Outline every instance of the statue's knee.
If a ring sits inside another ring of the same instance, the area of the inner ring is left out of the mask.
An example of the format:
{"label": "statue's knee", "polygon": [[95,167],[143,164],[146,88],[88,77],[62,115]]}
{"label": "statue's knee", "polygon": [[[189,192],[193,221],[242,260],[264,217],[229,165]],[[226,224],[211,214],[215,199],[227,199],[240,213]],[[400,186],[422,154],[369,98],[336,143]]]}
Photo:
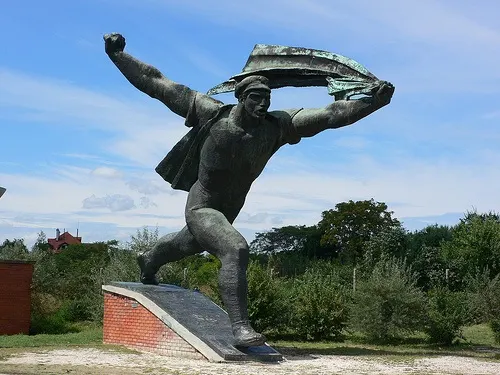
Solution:
{"label": "statue's knee", "polygon": [[242,240],[238,241],[232,243],[222,260],[222,262],[226,262],[240,267],[244,267],[248,264],[249,254],[249,247],[246,241]]}

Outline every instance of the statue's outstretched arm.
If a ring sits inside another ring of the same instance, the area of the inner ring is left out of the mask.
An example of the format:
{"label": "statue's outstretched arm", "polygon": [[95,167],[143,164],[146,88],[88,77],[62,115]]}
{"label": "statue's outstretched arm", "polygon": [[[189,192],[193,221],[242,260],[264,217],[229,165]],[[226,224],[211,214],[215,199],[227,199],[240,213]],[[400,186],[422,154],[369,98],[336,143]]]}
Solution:
{"label": "statue's outstretched arm", "polygon": [[312,109],[305,109],[297,113],[293,120],[293,125],[297,133],[302,137],[310,137],[315,135],[324,130],[337,128],[352,124],[386,105],[390,103],[394,90],[394,85],[384,81],[372,97],[367,97],[355,100],[342,100],[336,101],[324,108]]}
{"label": "statue's outstretched arm", "polygon": [[152,97],[159,100],[167,106],[173,112],[185,118],[196,92],[185,86],[174,82],[165,77],[159,70],[154,67],[144,63],[124,52],[125,40],[123,36],[115,33],[116,34],[107,34],[104,36],[105,44],[105,50],[109,57],[127,79],[133,85],[138,89]]}

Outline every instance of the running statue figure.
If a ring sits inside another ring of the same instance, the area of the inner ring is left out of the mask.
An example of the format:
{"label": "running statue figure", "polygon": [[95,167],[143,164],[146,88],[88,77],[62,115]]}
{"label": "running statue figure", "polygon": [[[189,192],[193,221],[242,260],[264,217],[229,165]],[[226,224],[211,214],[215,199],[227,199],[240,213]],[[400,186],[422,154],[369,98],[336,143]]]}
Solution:
{"label": "running statue figure", "polygon": [[186,125],[191,129],[158,166],[155,170],[176,189],[189,191],[185,212],[186,226],[178,232],[164,235],[152,249],[138,256],[141,272],[140,279],[143,284],[158,284],[156,273],[162,265],[206,250],[220,259],[219,286],[221,295],[232,326],[236,346],[255,346],[264,344],[265,337],[250,326],[247,308],[247,283],[246,272],[249,259],[249,246],[246,240],[232,225],[243,206],[251,185],[260,174],[271,157],[279,148],[287,144],[296,144],[304,137],[311,137],[327,129],[335,129],[354,123],[389,103],[394,91],[394,86],[386,81],[376,81],[377,85],[371,88],[371,95],[351,100],[336,100],[324,108],[268,111],[274,79],[264,73],[249,75],[234,83],[233,89],[238,103],[234,105],[225,105],[211,97],[170,80],[157,69],[138,60],[125,52],[125,38],[115,33],[104,36],[106,54],[131,84],[141,91],[162,102],[173,112],[186,119]]}

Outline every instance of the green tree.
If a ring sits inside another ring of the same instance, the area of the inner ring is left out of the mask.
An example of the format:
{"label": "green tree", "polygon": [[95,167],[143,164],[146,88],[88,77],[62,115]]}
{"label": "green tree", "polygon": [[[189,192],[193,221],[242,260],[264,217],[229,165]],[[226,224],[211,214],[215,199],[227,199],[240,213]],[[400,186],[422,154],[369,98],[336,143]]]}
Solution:
{"label": "green tree", "polygon": [[434,224],[435,225],[430,225],[420,230],[415,231],[408,234],[408,247],[407,260],[411,263],[421,257],[421,251],[424,246],[427,247],[439,248],[443,242],[449,241],[452,239],[453,231],[453,227]]}
{"label": "green tree", "polygon": [[500,219],[498,214],[492,212],[484,214],[479,214],[475,212],[467,212],[458,225],[454,228],[451,240],[443,243],[441,247],[445,261],[449,266],[457,269],[458,277],[463,280],[468,275],[488,269],[492,277],[500,273]]}
{"label": "green tree", "polygon": [[387,257],[395,257],[401,259],[405,259],[408,247],[408,234],[406,230],[400,226],[394,226],[384,230],[374,235],[366,242],[363,257],[363,265],[369,268],[376,263],[382,258]]}
{"label": "green tree", "polygon": [[157,226],[154,230],[151,230],[147,227],[143,227],[141,231],[138,228],[136,235],[132,235],[130,240],[127,245],[130,250],[137,254],[149,250],[155,245],[159,238],[159,230]]}
{"label": "green tree", "polygon": [[37,239],[32,247],[31,252],[35,257],[39,254],[47,252],[49,249],[49,243],[48,245],[46,234],[42,231],[41,230],[38,234]]}
{"label": "green tree", "polygon": [[10,240],[6,239],[0,247],[0,259],[5,260],[29,260],[30,256],[29,252],[24,242],[24,239],[18,239]]}
{"label": "green tree", "polygon": [[372,200],[342,202],[336,205],[334,209],[322,212],[322,219],[318,225],[322,232],[321,243],[324,246],[332,246],[336,248],[340,257],[343,262],[349,262],[355,264],[359,260],[363,253],[366,243],[376,235],[390,229],[401,225],[399,221],[392,217],[393,212],[388,210],[387,204],[380,202]]}
{"label": "green tree", "polygon": [[257,254],[275,255],[281,253],[288,253],[295,252],[310,258],[320,258],[331,257],[332,253],[332,248],[328,246],[322,246],[320,242],[323,234],[318,226],[287,226],[279,228],[273,228],[269,231],[265,232],[257,233],[255,239],[251,242],[250,247],[251,252]]}

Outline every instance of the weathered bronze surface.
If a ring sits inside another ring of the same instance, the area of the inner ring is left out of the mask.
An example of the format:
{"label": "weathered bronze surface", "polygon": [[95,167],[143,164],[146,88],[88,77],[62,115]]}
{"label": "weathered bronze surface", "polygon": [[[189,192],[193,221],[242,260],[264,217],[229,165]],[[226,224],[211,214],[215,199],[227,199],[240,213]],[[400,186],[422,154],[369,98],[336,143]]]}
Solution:
{"label": "weathered bronze surface", "polygon": [[[242,73],[233,77],[227,82],[212,89],[211,93],[234,91],[239,103],[227,106],[213,98],[170,80],[157,69],[138,60],[124,52],[125,40],[120,34],[104,35],[106,53],[126,78],[138,89],[163,103],[173,112],[185,118],[190,131],[180,140],[155,170],[176,189],[189,191],[185,212],[186,226],[178,232],[163,236],[154,247],[137,258],[141,268],[141,281],[145,284],[157,284],[156,273],[162,265],[205,250],[221,259],[219,278],[220,292],[231,322],[236,345],[245,347],[260,345],[265,341],[264,336],[254,331],[249,322],[247,308],[247,286],[246,271],[250,250],[245,239],[232,225],[243,206],[249,189],[274,153],[285,144],[298,144],[301,138],[313,136],[325,130],[337,128],[352,124],[389,103],[395,90],[392,84],[379,80],[356,62],[341,56],[322,51],[276,46],[257,45]],[[281,110],[269,112],[271,88],[290,86],[327,85],[330,93],[339,99],[362,93],[370,96],[355,100],[337,100],[323,108]]]}

